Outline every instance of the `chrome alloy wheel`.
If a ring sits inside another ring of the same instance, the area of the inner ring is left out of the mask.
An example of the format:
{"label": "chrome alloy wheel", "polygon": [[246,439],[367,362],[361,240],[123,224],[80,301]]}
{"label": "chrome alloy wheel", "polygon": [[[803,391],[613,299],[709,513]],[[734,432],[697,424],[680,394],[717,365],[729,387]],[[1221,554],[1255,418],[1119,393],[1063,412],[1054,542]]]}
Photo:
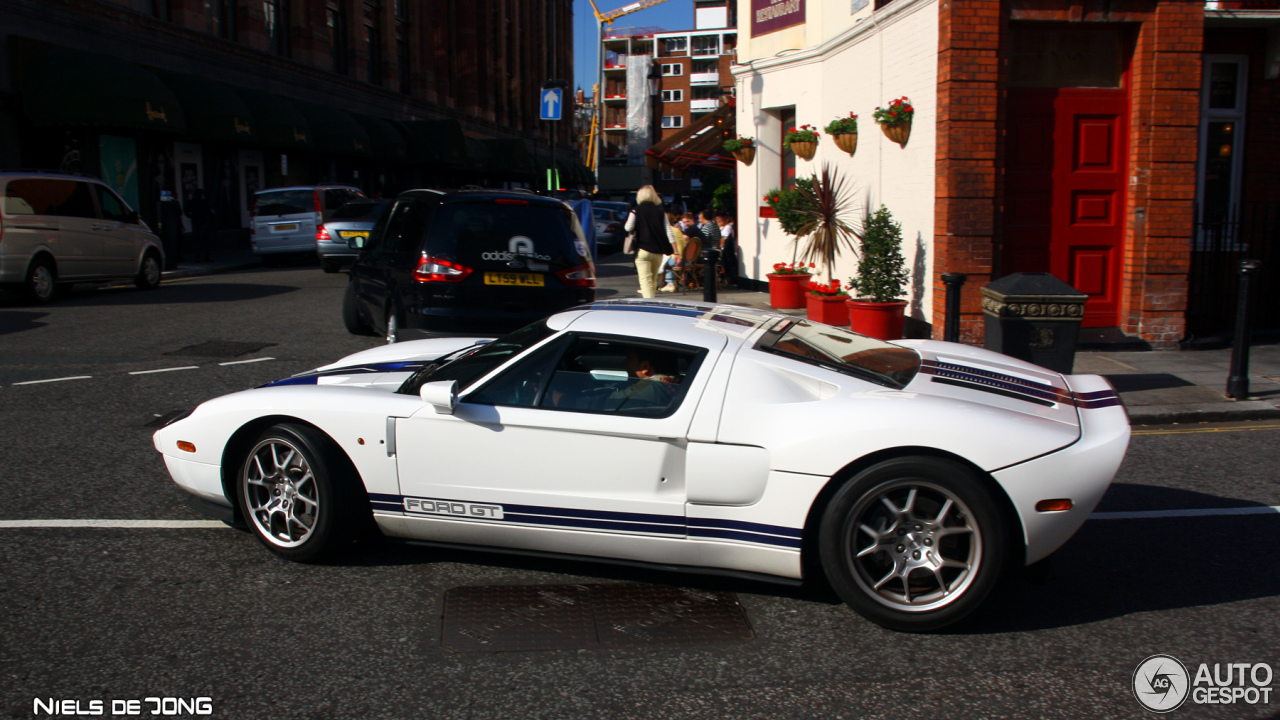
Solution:
{"label": "chrome alloy wheel", "polygon": [[143,261],[142,273],[144,281],[147,287],[153,287],[160,284],[162,271],[159,261],[155,255],[148,254]]}
{"label": "chrome alloy wheel", "polygon": [[846,527],[845,538],[852,551],[848,556],[856,583],[867,595],[888,608],[902,612],[924,612],[944,607],[959,599],[977,576],[982,562],[983,539],[981,531],[968,507],[954,494],[938,485],[916,479],[902,479],[879,485],[859,500],[850,516],[852,520]]}
{"label": "chrome alloy wheel", "polygon": [[272,437],[263,440],[254,448],[242,470],[241,479],[247,506],[245,510],[264,538],[276,546],[289,548],[300,546],[310,537],[315,528],[320,508],[317,483],[309,461],[297,447],[282,438]]}

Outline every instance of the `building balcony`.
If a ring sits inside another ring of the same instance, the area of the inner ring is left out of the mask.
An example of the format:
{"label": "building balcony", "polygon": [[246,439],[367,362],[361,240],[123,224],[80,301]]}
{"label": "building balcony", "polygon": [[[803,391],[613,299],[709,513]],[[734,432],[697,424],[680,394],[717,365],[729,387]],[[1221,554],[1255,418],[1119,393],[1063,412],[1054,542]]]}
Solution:
{"label": "building balcony", "polygon": [[625,123],[617,123],[615,124],[609,124],[604,127],[605,132],[627,132],[627,127]]}
{"label": "building balcony", "polygon": [[690,102],[690,112],[702,112],[713,111],[718,107],[719,103],[718,99],[692,99]]}
{"label": "building balcony", "polygon": [[720,80],[718,71],[708,73],[692,73],[689,75],[690,85],[719,85]]}
{"label": "building balcony", "polygon": [[621,103],[625,104],[627,98],[626,94],[612,94],[604,96],[604,102],[607,104],[614,104]]}

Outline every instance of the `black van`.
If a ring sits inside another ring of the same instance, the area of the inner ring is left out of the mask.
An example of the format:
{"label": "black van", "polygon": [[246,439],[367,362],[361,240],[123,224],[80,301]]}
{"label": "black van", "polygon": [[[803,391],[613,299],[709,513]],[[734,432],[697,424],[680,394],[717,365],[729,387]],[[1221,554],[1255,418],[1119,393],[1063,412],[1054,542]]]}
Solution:
{"label": "black van", "polygon": [[567,204],[555,199],[514,191],[486,190],[443,191],[415,190],[401,194],[381,217],[353,265],[343,305],[343,322],[352,334],[385,333],[388,342],[436,334],[502,334],[569,307],[594,302],[596,281],[591,254],[576,216]]}

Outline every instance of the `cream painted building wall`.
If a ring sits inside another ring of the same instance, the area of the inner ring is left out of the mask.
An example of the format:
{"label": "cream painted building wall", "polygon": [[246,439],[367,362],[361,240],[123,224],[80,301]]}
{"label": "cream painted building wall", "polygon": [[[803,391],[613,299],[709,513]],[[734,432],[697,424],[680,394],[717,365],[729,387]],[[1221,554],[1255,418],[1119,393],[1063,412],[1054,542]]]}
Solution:
{"label": "cream painted building wall", "polygon": [[[818,174],[826,162],[839,172],[854,195],[855,219],[860,222],[864,207],[886,205],[903,229],[903,253],[911,270],[908,315],[928,322],[930,318],[935,185],[937,68],[938,64],[938,0],[898,0],[875,12],[873,0],[851,14],[851,0],[806,0],[806,23],[751,38],[752,0],[739,0],[739,46],[735,69],[738,135],[756,137],[758,152],[752,166],[738,165],[738,218],[740,254],[746,276],[764,282],[774,263],[792,261],[793,239],[781,231],[776,220],[759,217],[764,194],[782,185],[782,112],[794,106],[796,125],[809,124],[821,129],[836,116],[859,115],[859,144],[852,158],[835,146],[831,137],[822,132],[817,154],[810,162],[796,158],[796,177]],[[915,109],[912,133],[904,148],[886,139],[873,118],[874,109],[906,95]],[[847,251],[837,260],[835,276],[845,282],[856,272],[857,259]]]}

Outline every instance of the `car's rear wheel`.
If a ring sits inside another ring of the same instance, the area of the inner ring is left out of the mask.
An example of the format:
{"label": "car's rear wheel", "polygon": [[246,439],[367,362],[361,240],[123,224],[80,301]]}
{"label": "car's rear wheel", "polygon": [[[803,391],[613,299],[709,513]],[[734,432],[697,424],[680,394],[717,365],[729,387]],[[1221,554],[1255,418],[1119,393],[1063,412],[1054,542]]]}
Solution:
{"label": "car's rear wheel", "polygon": [[138,274],[134,279],[134,283],[139,289],[149,290],[158,288],[161,282],[162,270],[159,255],[153,251],[148,251],[144,256]]}
{"label": "car's rear wheel", "polygon": [[955,462],[929,457],[891,459],[864,470],[837,491],[823,515],[819,537],[820,559],[829,581],[842,599],[861,615],[889,629],[918,632],[936,630],[962,620],[981,604],[998,581],[1009,551],[1008,526],[995,500],[974,471]]}
{"label": "car's rear wheel", "polygon": [[46,303],[52,301],[57,295],[56,274],[52,262],[46,257],[39,257],[30,264],[23,288],[28,299],[38,303]]}
{"label": "car's rear wheel", "polygon": [[373,328],[364,320],[359,311],[358,298],[354,282],[349,282],[344,295],[342,309],[342,316],[345,328],[352,334],[370,336],[375,334]]}
{"label": "car's rear wheel", "polygon": [[323,272],[332,274],[340,271],[341,267],[340,262],[334,260],[322,259],[321,262]]}
{"label": "car's rear wheel", "polygon": [[290,560],[305,562],[319,560],[350,544],[367,525],[370,514],[367,498],[357,476],[334,443],[322,433],[305,425],[287,423],[273,426],[260,436],[241,464],[237,485],[244,516],[250,528],[273,553]]}

